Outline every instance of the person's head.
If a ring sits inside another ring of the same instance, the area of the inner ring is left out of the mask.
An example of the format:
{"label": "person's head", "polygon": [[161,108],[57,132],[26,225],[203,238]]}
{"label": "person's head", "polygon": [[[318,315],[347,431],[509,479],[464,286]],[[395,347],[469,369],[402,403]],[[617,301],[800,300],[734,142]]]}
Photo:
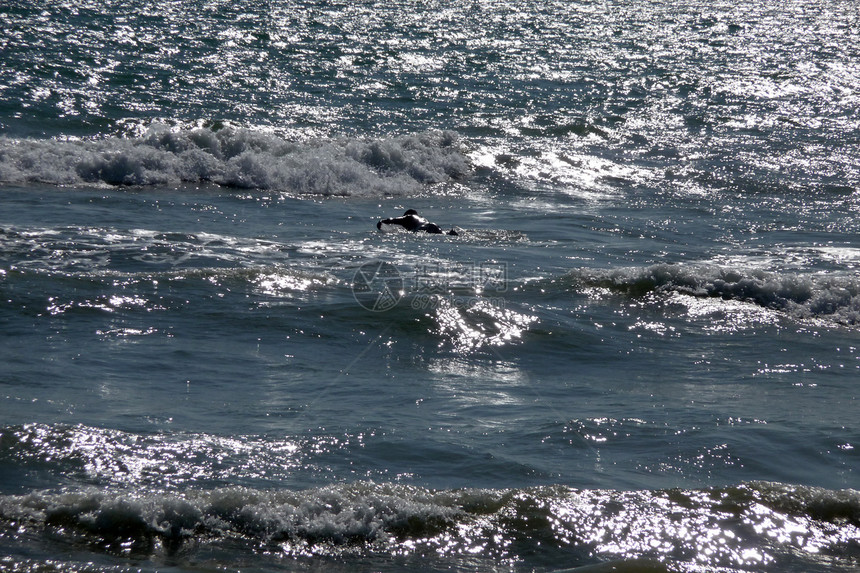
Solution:
{"label": "person's head", "polygon": [[414,215],[418,215],[418,213],[417,211],[413,209],[408,209],[404,214],[404,216]]}

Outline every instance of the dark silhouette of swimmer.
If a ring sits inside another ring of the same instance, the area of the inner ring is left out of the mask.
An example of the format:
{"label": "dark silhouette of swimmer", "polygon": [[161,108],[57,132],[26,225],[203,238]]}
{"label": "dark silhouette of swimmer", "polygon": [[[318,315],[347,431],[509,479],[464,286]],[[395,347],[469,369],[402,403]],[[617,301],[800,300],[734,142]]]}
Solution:
{"label": "dark silhouette of swimmer", "polygon": [[[413,209],[409,209],[400,217],[386,219],[382,220],[377,223],[377,229],[381,229],[382,224],[399,225],[409,231],[416,232],[421,231],[433,234],[443,234],[443,230],[437,225],[418,215],[417,211]],[[455,235],[459,234],[453,229],[444,234]]]}

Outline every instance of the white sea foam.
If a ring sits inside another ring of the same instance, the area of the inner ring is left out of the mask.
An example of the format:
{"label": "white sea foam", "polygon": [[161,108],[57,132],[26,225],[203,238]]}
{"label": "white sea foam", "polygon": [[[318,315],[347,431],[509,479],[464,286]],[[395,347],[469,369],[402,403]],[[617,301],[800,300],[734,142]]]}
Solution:
{"label": "white sea foam", "polygon": [[420,192],[424,185],[445,182],[462,177],[468,172],[469,166],[452,132],[430,132],[414,135],[369,140],[361,139],[317,140],[293,142],[269,133],[230,127],[214,130],[208,128],[174,129],[159,125],[151,127],[142,137],[74,141],[0,138],[0,182],[13,183],[37,182],[58,185],[102,184],[143,186],[209,182],[239,188],[271,190],[296,195],[363,196],[410,195]]}
{"label": "white sea foam", "polygon": [[[52,535],[75,537],[81,534],[108,546],[126,541],[143,542],[144,551],[155,551],[154,539],[175,547],[187,541],[245,540],[250,546],[263,544],[285,555],[338,555],[371,551],[405,553],[471,554],[479,550],[484,557],[513,557],[518,551],[583,546],[604,557],[679,559],[687,564],[714,570],[729,566],[758,567],[797,550],[852,554],[849,544],[858,534],[858,491],[837,491],[769,483],[756,483],[705,490],[626,491],[578,490],[560,486],[504,490],[467,489],[434,491],[412,486],[361,482],[299,491],[273,491],[236,487],[169,494],[143,491],[131,492],[90,488],[0,497],[0,523],[18,531],[53,531]],[[530,546],[524,540],[541,539]],[[746,549],[757,546],[755,555]]]}
{"label": "white sea foam", "polygon": [[728,268],[700,265],[679,265],[662,264],[645,267],[635,267],[619,269],[578,269],[570,272],[567,278],[577,285],[601,288],[634,296],[640,296],[652,293],[679,293],[696,297],[715,298],[752,303],[761,307],[784,312],[796,320],[821,319],[845,325],[860,325],[860,281],[857,277],[841,274],[808,274],[778,273],[752,269]]}

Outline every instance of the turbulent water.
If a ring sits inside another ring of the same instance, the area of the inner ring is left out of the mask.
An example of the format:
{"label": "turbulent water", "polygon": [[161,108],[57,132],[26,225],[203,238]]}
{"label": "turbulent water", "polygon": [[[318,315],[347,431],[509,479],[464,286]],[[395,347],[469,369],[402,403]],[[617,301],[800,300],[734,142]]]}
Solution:
{"label": "turbulent water", "polygon": [[[505,0],[425,2],[250,1],[0,2],[0,570],[18,572],[219,571],[406,571],[847,572],[860,570],[860,423],[860,9],[850,1],[792,0],[779,3],[610,0],[520,3]],[[379,222],[412,208],[453,235],[414,234]]]}

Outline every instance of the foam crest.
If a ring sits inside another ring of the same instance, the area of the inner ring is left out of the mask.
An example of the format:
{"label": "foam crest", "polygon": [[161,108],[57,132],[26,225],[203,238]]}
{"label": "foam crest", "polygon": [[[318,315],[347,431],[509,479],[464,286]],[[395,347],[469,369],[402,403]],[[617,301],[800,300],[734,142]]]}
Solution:
{"label": "foam crest", "polygon": [[[404,486],[356,484],[296,492],[263,490],[235,487],[206,491],[190,491],[184,494],[109,492],[93,489],[48,493],[38,492],[22,496],[0,497],[0,522],[28,524],[34,528],[62,527],[74,532],[92,536],[107,544],[124,540],[185,540],[198,537],[243,538],[254,543],[284,544],[284,551],[299,553],[326,553],[331,546],[395,544],[397,539],[434,535],[455,525],[463,511],[428,492]],[[314,544],[323,544],[317,552],[307,548]]]}
{"label": "foam crest", "polygon": [[261,547],[285,556],[365,554],[471,555],[479,552],[485,559],[512,558],[538,551],[571,555],[571,550],[593,559],[651,559],[697,570],[723,568],[737,571],[756,570],[805,555],[830,554],[834,566],[855,559],[860,497],[854,490],[833,491],[780,484],[758,483],[698,490],[619,491],[573,489],[561,486],[503,490],[432,490],[406,485],[361,482],[300,491],[266,490],[239,487],[171,493],[83,489],[0,497],[0,526],[9,531],[76,537],[82,535],[109,549],[133,541],[144,553],[155,554],[157,545],[174,547],[197,540],[212,543],[244,541],[250,550]]}
{"label": "foam crest", "polygon": [[605,269],[578,269],[570,272],[566,278],[576,287],[601,289],[636,297],[652,294],[667,294],[678,293],[694,297],[711,298],[747,302],[766,308],[783,312],[797,320],[825,320],[848,326],[860,326],[860,280],[853,276],[832,274],[805,275],[769,272],[759,270],[731,269],[699,265],[673,265],[661,264],[643,268]]}
{"label": "foam crest", "polygon": [[358,196],[409,195],[420,192],[425,185],[447,182],[465,176],[470,169],[454,133],[445,131],[371,140],[350,139],[292,142],[272,134],[227,126],[218,130],[207,128],[175,129],[156,125],[139,137],[73,141],[0,138],[0,183],[45,183],[59,185],[101,184],[142,186],[210,183],[240,188],[269,190],[297,195]]}

